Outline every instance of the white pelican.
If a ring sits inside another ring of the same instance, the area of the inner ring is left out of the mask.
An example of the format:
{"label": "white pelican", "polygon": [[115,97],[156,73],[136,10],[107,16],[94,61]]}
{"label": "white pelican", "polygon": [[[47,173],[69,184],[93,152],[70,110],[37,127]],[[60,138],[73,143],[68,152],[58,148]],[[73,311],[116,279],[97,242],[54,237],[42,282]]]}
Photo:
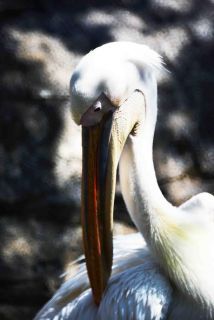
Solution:
{"label": "white pelican", "polygon": [[[214,318],[214,197],[207,193],[198,194],[179,207],[175,207],[166,200],[158,186],[153,164],[152,148],[157,112],[157,84],[155,74],[162,64],[160,56],[146,46],[127,42],[116,42],[104,45],[87,54],[80,62],[73,73],[70,86],[72,115],[76,123],[82,125],[83,135],[82,221],[86,261],[90,282],[90,287],[85,266],[80,264],[77,274],[71,279],[64,283],[51,300],[44,306],[35,319],[45,320],[70,319],[102,319],[144,319],[149,320],[172,319],[205,320]],[[118,162],[122,194],[132,219],[139,230],[138,234],[117,237],[114,241],[114,255],[112,273],[110,280],[112,261],[112,216],[115,190],[116,172]]]}

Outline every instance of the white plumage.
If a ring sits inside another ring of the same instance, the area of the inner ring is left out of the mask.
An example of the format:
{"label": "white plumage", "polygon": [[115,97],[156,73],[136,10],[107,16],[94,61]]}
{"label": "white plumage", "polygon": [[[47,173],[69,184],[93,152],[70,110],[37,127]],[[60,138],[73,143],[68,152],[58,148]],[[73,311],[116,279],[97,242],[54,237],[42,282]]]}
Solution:
{"label": "white plumage", "polygon": [[114,105],[121,105],[133,92],[136,88],[143,89],[144,83],[143,78],[148,78],[152,76],[155,70],[162,69],[162,59],[157,53],[146,46],[127,42],[120,42],[118,47],[114,42],[97,48],[82,58],[82,59],[74,71],[70,82],[71,100],[71,110],[73,118],[78,125],[79,123],[81,115],[94,103],[101,93],[104,93]]}
{"label": "white plumage", "polygon": [[[158,186],[153,164],[152,153],[152,147],[157,111],[157,93],[155,71],[161,68],[161,58],[148,47],[131,43],[119,43],[106,44],[85,56],[75,70],[71,80],[71,91],[72,113],[75,120],[78,124],[81,117],[103,92],[114,105],[118,107],[120,117],[124,117],[124,128],[131,119],[132,113],[128,119],[120,109],[120,105],[137,89],[144,93],[145,101],[145,121],[138,123],[137,133],[128,136],[120,158],[119,166],[121,190],[128,210],[133,220],[141,234],[129,235],[117,237],[114,241],[114,256],[113,273],[101,302],[98,308],[94,305],[84,264],[80,266],[76,276],[64,283],[54,296],[40,312],[35,319],[45,320],[70,319],[102,319],[137,319],[153,320],[170,319],[209,320],[214,319],[214,251],[212,247],[214,243],[214,197],[207,193],[202,193],[194,197],[179,207],[174,207],[165,199]],[[136,111],[133,104],[133,118]],[[146,240],[142,240],[141,233]]]}
{"label": "white plumage", "polygon": [[[171,294],[172,290],[168,281],[164,276],[159,267],[150,254],[140,233],[117,236],[114,240],[114,260],[112,273],[112,277],[103,300],[98,308],[94,305],[88,280],[85,264],[80,264],[75,276],[65,282],[48,303],[37,316],[36,319],[45,320],[52,319],[57,320],[80,319],[84,320],[95,319],[150,319],[148,316],[151,315],[151,319],[159,320],[165,315],[171,300]],[[74,295],[80,291],[84,292],[74,299]],[[66,303],[61,303],[62,298],[66,298]],[[70,303],[69,298],[72,300]]]}

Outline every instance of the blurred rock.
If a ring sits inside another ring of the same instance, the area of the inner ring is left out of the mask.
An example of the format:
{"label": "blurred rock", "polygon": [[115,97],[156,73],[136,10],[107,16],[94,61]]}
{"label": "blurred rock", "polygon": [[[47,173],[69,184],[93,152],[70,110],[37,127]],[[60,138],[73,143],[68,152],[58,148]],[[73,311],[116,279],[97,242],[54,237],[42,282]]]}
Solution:
{"label": "blurred rock", "polygon": [[0,109],[0,173],[1,177],[0,188],[0,200],[12,203],[32,198],[44,203],[45,199],[57,201],[79,201],[80,169],[81,169],[80,130],[72,121],[69,110],[69,99],[68,94],[69,80],[75,59],[74,55],[66,50],[61,42],[38,32],[26,33],[9,28],[5,34],[4,51],[4,57],[8,53],[9,64],[5,64],[3,56],[1,62],[3,73],[0,82],[3,100]]}
{"label": "blurred rock", "polygon": [[[31,1],[21,0],[17,1],[1,1],[0,6],[0,69],[1,73],[0,82],[1,103],[0,108],[0,237],[1,249],[0,268],[1,272],[0,281],[0,319],[30,319],[38,308],[45,302],[60,284],[59,275],[69,267],[69,262],[74,259],[82,252],[79,210],[80,201],[81,153],[81,138],[80,129],[72,121],[70,116],[68,91],[71,72],[83,54],[106,42],[118,40],[128,40],[147,44],[163,55],[168,71],[160,75],[159,92],[159,112],[154,144],[154,159],[159,182],[168,199],[175,204],[179,204],[198,192],[207,191],[213,193],[214,187],[213,157],[214,115],[213,109],[214,61],[214,38],[213,1],[184,0],[118,1],[91,1],[90,5],[84,0],[73,2],[65,0],[59,2],[55,0]],[[118,186],[116,199],[115,218],[119,225],[114,232],[132,231],[133,226],[128,216]]]}

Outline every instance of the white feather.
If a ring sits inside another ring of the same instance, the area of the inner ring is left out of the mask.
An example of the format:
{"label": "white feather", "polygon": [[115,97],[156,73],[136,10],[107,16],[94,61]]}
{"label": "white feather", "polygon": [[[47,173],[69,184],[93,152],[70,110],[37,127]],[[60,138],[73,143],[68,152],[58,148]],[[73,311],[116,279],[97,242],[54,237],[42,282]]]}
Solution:
{"label": "white feather", "polygon": [[[86,271],[85,263],[81,264],[76,276],[66,281],[48,303],[42,309],[35,319],[46,320],[61,319],[66,320],[113,319],[111,320],[140,319],[150,319],[147,315],[151,315],[153,320],[160,320],[167,312],[171,299],[171,287],[167,279],[165,278],[147,249],[141,234],[137,234],[119,236],[114,239],[114,249],[113,274],[102,301],[98,309],[94,304],[91,292]],[[74,297],[75,291],[82,292],[78,297]],[[69,297],[74,299],[70,302]]]}
{"label": "white feather", "polygon": [[73,73],[70,84],[70,93],[73,119],[79,124],[80,117],[89,107],[93,103],[97,100],[101,93],[104,93],[111,101],[114,105],[119,106],[125,101],[136,88],[142,89],[142,77],[147,77],[151,72],[151,68],[154,72],[162,68],[162,59],[158,54],[147,46],[129,42],[116,42],[112,42],[104,45],[88,53],[79,63]]}
{"label": "white feather", "polygon": [[[127,236],[115,239],[113,275],[98,310],[92,301],[85,265],[81,266],[78,274],[64,284],[38,315],[35,319],[45,320],[68,319],[134,319],[138,320],[143,319],[150,320],[167,319],[210,320],[214,319],[214,251],[212,247],[214,242],[214,197],[206,192],[194,197],[178,208],[171,205],[164,197],[158,185],[153,164],[152,146],[157,112],[157,85],[155,75],[156,70],[160,68],[162,64],[160,56],[146,46],[121,42],[108,44],[96,49],[84,57],[75,70],[71,79],[71,92],[72,112],[74,119],[78,124],[82,114],[99,98],[101,93],[105,93],[117,108],[134,90],[139,89],[144,93],[146,104],[146,117],[139,135],[129,135],[119,162],[121,190],[129,212],[134,222],[144,237],[149,246],[149,251],[139,235]],[[77,292],[81,293],[77,298]]]}

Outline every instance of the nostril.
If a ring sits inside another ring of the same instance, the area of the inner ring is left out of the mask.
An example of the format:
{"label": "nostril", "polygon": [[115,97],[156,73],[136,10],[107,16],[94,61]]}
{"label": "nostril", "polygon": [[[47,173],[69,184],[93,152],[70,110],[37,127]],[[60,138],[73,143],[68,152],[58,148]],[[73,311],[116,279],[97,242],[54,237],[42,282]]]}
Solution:
{"label": "nostril", "polygon": [[94,112],[97,112],[101,110],[101,107],[96,107],[94,110]]}

